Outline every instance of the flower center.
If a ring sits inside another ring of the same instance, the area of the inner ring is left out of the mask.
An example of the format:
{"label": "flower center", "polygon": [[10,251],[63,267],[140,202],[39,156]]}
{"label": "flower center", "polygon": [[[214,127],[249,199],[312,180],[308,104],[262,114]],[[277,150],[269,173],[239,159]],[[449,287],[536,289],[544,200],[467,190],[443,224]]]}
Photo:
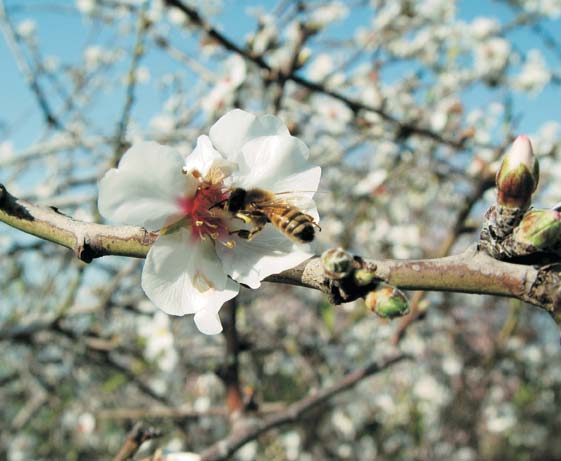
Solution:
{"label": "flower center", "polygon": [[215,181],[214,178],[203,178],[198,172],[194,171],[188,174],[193,174],[200,182],[198,187],[194,196],[181,198],[178,203],[182,212],[188,219],[193,237],[197,239],[205,239],[209,237],[215,240],[219,240],[228,246],[229,229],[225,221],[225,213],[220,204],[228,198],[229,194],[225,189],[221,181]]}

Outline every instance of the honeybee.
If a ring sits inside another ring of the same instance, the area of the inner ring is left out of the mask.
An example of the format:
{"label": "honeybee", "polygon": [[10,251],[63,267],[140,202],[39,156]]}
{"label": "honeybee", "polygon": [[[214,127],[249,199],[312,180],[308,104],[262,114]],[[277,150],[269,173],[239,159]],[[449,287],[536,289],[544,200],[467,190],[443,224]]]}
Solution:
{"label": "honeybee", "polygon": [[253,226],[251,230],[242,229],[231,232],[244,239],[250,240],[269,223],[273,224],[278,230],[292,240],[301,243],[310,243],[315,237],[315,228],[321,229],[312,216],[305,214],[287,200],[272,192],[256,188],[251,189],[235,188],[231,192],[228,198],[221,204],[224,209],[236,217]]}

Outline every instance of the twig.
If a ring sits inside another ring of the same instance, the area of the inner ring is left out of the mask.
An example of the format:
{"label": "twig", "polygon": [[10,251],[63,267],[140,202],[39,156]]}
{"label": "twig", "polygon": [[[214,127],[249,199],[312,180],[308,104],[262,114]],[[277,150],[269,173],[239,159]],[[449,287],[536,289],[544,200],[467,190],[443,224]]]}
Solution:
{"label": "twig", "polygon": [[145,10],[148,6],[150,2],[144,2],[143,7],[139,12],[137,36],[134,47],[130,66],[127,76],[127,84],[125,101],[114,139],[114,147],[113,166],[116,166],[122,154],[122,150],[125,145],[124,140],[131,113],[135,100],[135,92],[137,81],[137,71],[140,60],[145,51],[145,43],[147,30],[150,26],[145,14]]}
{"label": "twig", "polygon": [[238,417],[243,409],[243,402],[239,374],[239,357],[240,347],[236,322],[237,310],[237,301],[234,299],[227,302],[222,310],[225,320],[223,324],[224,330],[226,352],[225,357],[225,362],[218,374],[224,383],[226,390],[226,403],[229,415],[233,418]]}
{"label": "twig", "polygon": [[[429,138],[457,149],[463,148],[465,142],[461,141],[448,139],[429,129],[418,126],[409,122],[403,122],[379,108],[374,107],[351,99],[337,92],[328,89],[323,84],[311,81],[292,73],[285,77],[288,79],[309,90],[329,96],[342,102],[355,112],[362,110],[378,114],[385,121],[397,127],[400,137],[405,137],[411,134],[415,134]],[[189,19],[194,24],[205,31],[208,36],[213,39],[226,49],[236,53],[252,62],[261,68],[269,72],[276,72],[265,60],[262,56],[256,55],[245,49],[239,46],[232,40],[215,28],[201,16],[197,10],[179,0],[164,0],[169,7],[175,7],[184,13]]]}
{"label": "twig", "polygon": [[224,439],[217,442],[201,454],[201,461],[220,461],[229,459],[234,452],[242,446],[267,431],[285,424],[298,422],[304,414],[324,403],[338,394],[351,388],[365,378],[378,373],[408,357],[404,355],[395,355],[379,363],[375,362],[351,372],[335,384],[292,404],[285,410],[247,427],[241,428]]}
{"label": "twig", "polygon": [[62,125],[54,115],[50,107],[46,97],[40,86],[34,73],[30,68],[23,54],[20,49],[18,42],[18,38],[13,29],[8,17],[3,0],[0,0],[0,27],[16,61],[17,66],[24,77],[28,85],[35,96],[38,104],[41,110],[47,125],[61,129]]}
{"label": "twig", "polygon": [[[136,420],[140,418],[159,419],[177,419],[179,420],[196,419],[209,417],[228,418],[228,409],[222,406],[211,407],[203,411],[198,411],[194,409],[192,405],[185,405],[175,406],[155,406],[132,408],[102,409],[96,412],[96,418],[100,419],[121,420]],[[260,403],[257,413],[261,415],[280,411],[286,407],[282,402],[266,402]]]}
{"label": "twig", "polygon": [[132,458],[134,455],[140,448],[143,443],[147,441],[161,436],[162,435],[160,430],[152,427],[144,427],[141,423],[137,423],[129,433],[124,444],[118,453],[113,459],[113,461],[125,461]]}

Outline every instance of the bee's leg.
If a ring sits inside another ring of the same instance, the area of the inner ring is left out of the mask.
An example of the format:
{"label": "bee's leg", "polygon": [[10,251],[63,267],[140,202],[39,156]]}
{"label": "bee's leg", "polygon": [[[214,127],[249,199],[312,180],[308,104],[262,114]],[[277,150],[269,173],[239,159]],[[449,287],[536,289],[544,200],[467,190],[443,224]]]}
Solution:
{"label": "bee's leg", "polygon": [[252,213],[250,212],[244,211],[240,211],[235,214],[235,217],[241,220],[246,224],[250,224],[254,222],[254,217]]}
{"label": "bee's leg", "polygon": [[249,233],[247,237],[247,240],[251,240],[257,233],[261,231],[267,222],[265,221],[260,221],[256,223],[255,222],[253,228]]}
{"label": "bee's leg", "polygon": [[251,240],[257,233],[263,229],[267,222],[267,218],[262,213],[256,212],[245,211],[243,212],[238,212],[235,216],[243,221],[247,224],[252,224],[253,228],[251,230],[243,229],[238,230],[229,232],[231,234],[236,234],[241,238],[247,240]]}
{"label": "bee's leg", "polygon": [[236,235],[241,238],[247,240],[249,240],[250,231],[249,230],[241,229],[240,230],[230,231],[229,234],[232,235]]}
{"label": "bee's leg", "polygon": [[252,230],[243,229],[232,231],[230,231],[230,235],[234,234],[243,239],[247,240],[251,240],[257,233],[261,231],[264,226],[264,224],[255,224]]}

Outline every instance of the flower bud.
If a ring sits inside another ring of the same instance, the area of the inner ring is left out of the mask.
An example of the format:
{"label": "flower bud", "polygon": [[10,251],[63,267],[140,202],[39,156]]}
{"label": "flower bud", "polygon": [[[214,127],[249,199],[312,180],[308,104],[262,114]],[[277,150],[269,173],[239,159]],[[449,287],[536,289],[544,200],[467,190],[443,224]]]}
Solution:
{"label": "flower bud", "polygon": [[383,318],[387,318],[391,319],[404,316],[409,313],[409,303],[404,293],[397,288],[386,285],[368,293],[365,299],[366,306],[373,312]]}
{"label": "flower bud", "polygon": [[347,276],[352,272],[354,259],[352,255],[340,248],[336,249],[331,249],[327,250],[322,254],[321,261],[325,275],[329,278],[338,280]]}
{"label": "flower bud", "polygon": [[531,245],[539,250],[544,250],[561,240],[561,212],[554,210],[547,209],[543,210],[535,210],[526,214],[519,225],[514,234],[516,240]]}
{"label": "flower bud", "polygon": [[532,145],[528,137],[524,135],[521,135],[516,138],[511,148],[504,157],[496,177],[496,183],[498,190],[497,202],[499,205],[511,208],[527,208],[530,203],[531,196],[537,187],[539,179],[539,165],[537,160],[533,153]]}
{"label": "flower bud", "polygon": [[354,272],[353,277],[355,282],[357,286],[365,286],[371,284],[374,279],[374,274],[371,270],[365,269],[359,269]]}

